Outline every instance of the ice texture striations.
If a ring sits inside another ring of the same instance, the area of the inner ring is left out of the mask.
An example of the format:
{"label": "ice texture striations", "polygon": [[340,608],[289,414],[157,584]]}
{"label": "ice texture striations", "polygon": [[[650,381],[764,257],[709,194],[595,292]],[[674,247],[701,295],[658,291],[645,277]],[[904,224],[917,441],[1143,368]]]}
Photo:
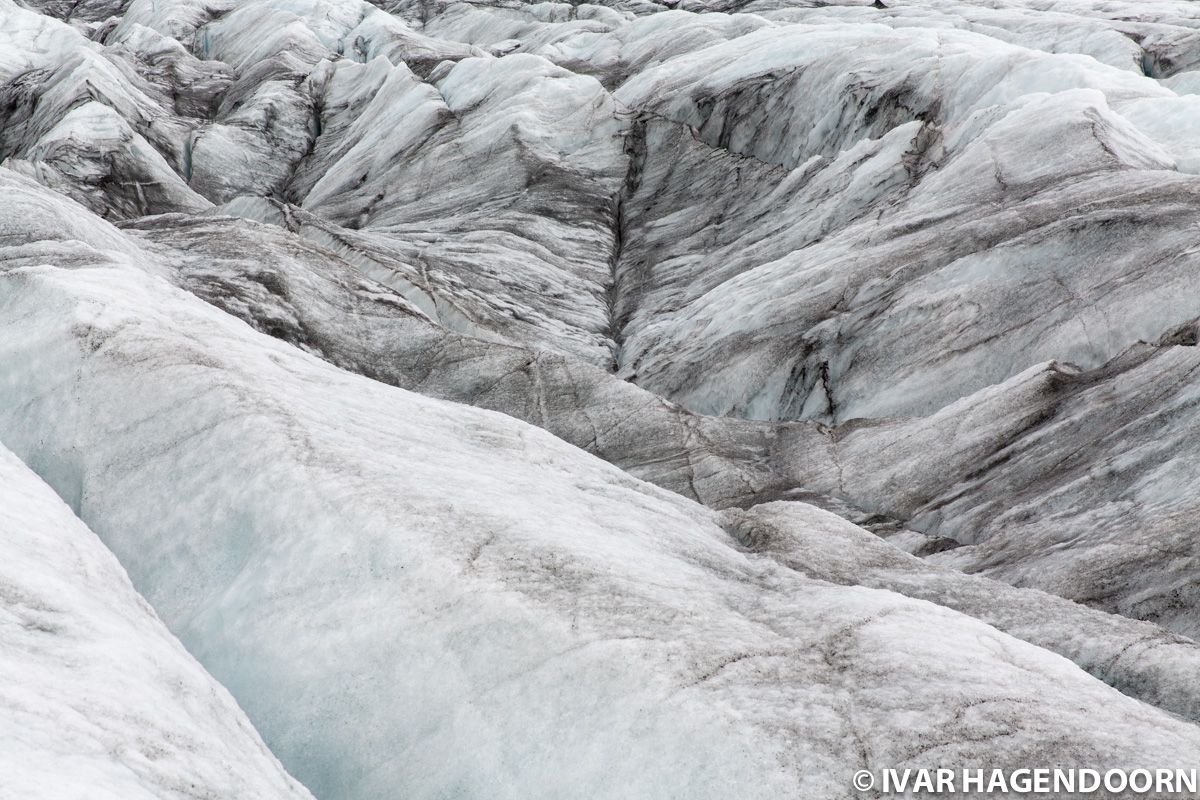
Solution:
{"label": "ice texture striations", "polygon": [[1191,768],[1200,760],[1200,349],[1200,6],[1180,0],[752,0],[616,0],[594,4],[382,0],[0,0],[0,443],[1,797],[286,798],[354,799],[854,798],[854,771],[930,767]]}

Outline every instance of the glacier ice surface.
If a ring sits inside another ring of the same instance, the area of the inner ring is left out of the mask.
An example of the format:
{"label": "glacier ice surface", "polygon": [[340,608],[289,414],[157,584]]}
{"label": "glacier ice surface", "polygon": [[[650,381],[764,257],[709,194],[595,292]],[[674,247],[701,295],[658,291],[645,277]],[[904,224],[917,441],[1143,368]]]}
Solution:
{"label": "glacier ice surface", "polygon": [[[0,745],[32,792],[77,766],[85,787],[123,797],[305,797],[274,757],[321,800],[393,797],[745,797],[849,797],[857,768],[987,766],[1188,767],[1200,752],[1200,598],[1195,521],[1200,515],[1196,312],[1200,9],[1182,0],[887,0],[614,0],[598,5],[331,0],[0,1],[0,422],[2,505],[5,700],[14,720],[38,703],[43,720]],[[125,579],[121,568],[190,653],[183,651]]]}

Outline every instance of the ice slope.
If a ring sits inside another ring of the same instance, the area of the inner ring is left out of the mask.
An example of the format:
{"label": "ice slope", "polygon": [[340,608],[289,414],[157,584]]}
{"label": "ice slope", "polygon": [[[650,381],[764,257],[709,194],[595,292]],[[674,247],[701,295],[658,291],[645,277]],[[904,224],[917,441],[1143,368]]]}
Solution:
{"label": "ice slope", "polygon": [[[1059,359],[1097,367],[1139,339],[1153,340],[1192,314],[1182,292],[1196,242],[1178,217],[1194,189],[1196,102],[1140,74],[1164,47],[1178,52],[1195,36],[1184,7],[1164,3],[1151,23],[1144,12],[1109,15],[1076,6],[922,4],[883,9],[860,4],[787,7],[766,16],[585,10],[433,6],[408,24],[360,2],[275,5],[261,0],[236,7],[132,5],[115,24],[94,25],[93,41],[59,44],[130,72],[130,101],[102,97],[149,145],[117,159],[106,155],[125,134],[117,123],[86,174],[62,176],[58,164],[83,160],[72,136],[95,117],[58,119],[55,103],[27,112],[56,135],[36,146],[23,127],[10,164],[113,215],[195,210],[202,197],[221,204],[243,194],[277,194],[334,223],[360,230],[358,248],[403,253],[397,286],[425,282],[440,323],[465,333],[560,351],[605,367],[695,411],[770,419],[844,419],[927,413],[1043,361]],[[175,107],[152,90],[170,68],[222,91],[219,101]],[[162,59],[154,34],[175,36],[194,52]],[[1140,264],[1165,262],[1172,268],[1127,280]],[[23,98],[51,88],[22,73]],[[1044,163],[1028,164],[1028,152],[1054,152]],[[1045,41],[1046,13],[1062,36]],[[182,188],[155,151],[189,183]]]}
{"label": "ice slope", "polygon": [[[621,102],[692,130],[699,143],[781,170],[759,173],[726,195],[739,224],[695,225],[692,238],[662,237],[648,224],[652,241],[643,244],[635,227],[622,252],[640,291],[626,325],[621,373],[698,411],[759,417],[832,419],[927,414],[955,399],[1053,357],[1097,367],[1139,339],[1152,340],[1195,316],[1185,285],[1193,268],[1194,232],[1178,222],[1196,187],[1185,142],[1155,129],[1161,106],[1197,106],[1144,78],[1075,57],[1048,55],[956,31],[896,30],[869,25],[839,26],[767,28],[673,59],[629,79],[616,93]],[[832,169],[849,170],[835,204],[858,200],[828,222],[802,213],[816,200],[829,213],[820,179]],[[655,160],[651,144],[642,173],[653,198],[662,198],[660,171],[672,172],[676,159]],[[785,229],[758,245],[760,227]],[[1029,152],[1054,152],[1054,159],[1029,161]],[[793,184],[787,194],[767,194],[786,180]],[[787,45],[799,37],[808,45],[799,53]],[[1163,265],[1139,275],[1139,264]]]}
{"label": "ice slope", "polygon": [[[802,422],[781,427],[691,415],[604,373],[556,356],[448,334],[327,251],[289,239],[284,233],[234,220],[172,221],[161,219],[127,231],[171,269],[172,280],[256,327],[352,370],[423,393],[499,410],[539,426],[651,482],[718,507],[788,497],[819,501],[870,525],[904,549],[928,552],[954,546],[964,518],[1020,554],[994,563],[1038,564],[1048,576],[1052,563],[1072,563],[1057,546],[1067,534],[1076,536],[1076,548],[1090,550],[1087,571],[1060,572],[1053,587],[1056,593],[1194,635],[1190,600],[1176,588],[1186,585],[1195,565],[1187,558],[1159,558],[1151,543],[1172,541],[1175,553],[1187,554],[1186,528],[1177,522],[1189,512],[1167,491],[1135,503],[1120,498],[1131,476],[1157,471],[1165,460],[1189,482],[1197,477],[1186,472],[1195,412],[1177,401],[1141,424],[1156,427],[1146,454],[1121,473],[1109,470],[1103,483],[1079,474],[1062,452],[1078,444],[1086,421],[1096,448],[1119,448],[1122,428],[1143,413],[1147,397],[1160,395],[1167,380],[1180,390],[1195,349],[1170,343],[1132,351],[1111,369],[1090,375],[1055,364],[1034,368],[1004,385],[965,399],[927,419],[827,429]],[[1082,659],[1071,642],[1083,630],[1093,642],[1102,638],[1096,625],[1122,627],[1125,623],[1062,603],[1054,613],[1053,633],[1033,640],[1142,698],[1159,695],[1161,681],[1110,675],[1104,666],[1133,641],[1161,641],[1132,627],[1097,659]],[[1022,629],[997,623],[997,586],[984,581],[976,591],[987,597],[968,612],[1025,639]],[[1109,508],[1120,508],[1120,526],[1093,526],[1089,515],[1072,516],[1071,509],[1090,507],[1107,496]],[[1029,504],[1054,503],[1056,534],[1036,546],[1031,531],[1044,524]],[[931,556],[977,570],[967,556],[987,548],[974,545]],[[1046,599],[1035,594],[1017,605],[1038,607],[1033,616],[1043,625]],[[1123,662],[1121,669],[1158,669],[1159,659]],[[1027,483],[1028,505],[1014,505],[1015,480]],[[1112,546],[1109,532],[1147,546]],[[1134,377],[1155,363],[1155,381]],[[1189,716],[1190,700],[1166,706]],[[1188,684],[1191,667],[1179,668],[1177,680]],[[951,514],[939,510],[950,501],[961,510]],[[1109,435],[1095,435],[1102,415]],[[997,509],[1003,524],[986,525]],[[246,259],[272,268],[246,269]],[[1067,485],[1050,493],[1045,487],[1054,481]],[[963,611],[948,595],[938,601]],[[1012,458],[1018,448],[1027,449],[1028,457]],[[1140,608],[1119,598],[1137,596]],[[1079,460],[1104,463],[1110,455]]]}
{"label": "ice slope", "polygon": [[[0,435],[112,544],[164,618],[245,704],[270,745],[322,796],[570,793],[552,771],[593,781],[597,792],[691,790],[668,767],[693,764],[706,787],[842,797],[851,766],[942,759],[1019,761],[1028,751],[1141,766],[1156,747],[1194,764],[1197,654],[1197,404],[1195,399],[1198,13],[1194,3],[1060,0],[618,1],[596,5],[323,0],[0,2],[0,261],[5,289]],[[523,737],[522,724],[563,746],[548,756]],[[819,504],[879,534],[839,522],[805,503]],[[637,477],[715,510],[659,493]],[[496,410],[527,425],[443,401]]]}
{"label": "ice slope", "polygon": [[613,98],[593,77],[576,75],[537,57],[517,54],[501,60],[476,58],[441,65],[424,80],[404,66],[378,59],[365,66],[339,61],[317,77],[325,109],[322,138],[291,192],[304,209],[334,223],[418,245],[417,265],[422,275],[446,275],[453,283],[444,294],[474,322],[470,330],[487,329],[521,342],[555,349],[608,367],[612,359],[606,293],[614,250],[617,195],[625,175],[620,112]]}
{"label": "ice slope", "polygon": [[[808,444],[824,449],[827,438],[809,424],[798,424],[783,432],[762,424],[697,416],[593,366],[553,352],[471,337],[439,327],[420,309],[428,295],[418,295],[415,302],[371,278],[328,249],[274,227],[231,218],[159,217],[126,226],[126,246],[168,269],[175,283],[263,331],[355,372],[428,395],[500,411],[536,425],[653,483],[717,507],[747,501],[766,490],[785,491],[797,484],[784,451]],[[310,216],[293,208],[287,212],[297,228],[321,239],[328,231]],[[17,198],[29,190],[0,180]]]}
{"label": "ice slope", "polygon": [[[1196,600],[1189,588],[1196,563],[1187,519],[1197,511],[1194,493],[1179,490],[1197,480],[1197,409],[1189,388],[1196,357],[1188,325],[1160,343],[1139,345],[1104,367],[1090,372],[1059,364],[1038,365],[1003,384],[973,394],[926,418],[856,423],[831,428],[811,423],[767,424],[694,415],[605,373],[554,354],[466,338],[440,329],[400,297],[365,278],[332,252],[260,226],[229,219],[191,220],[157,218],[126,230],[161,263],[172,265],[173,281],[253,325],[356,372],[430,395],[498,410],[536,424],[646,480],[717,507],[746,505],[783,496],[814,498],[884,532],[902,526],[909,532],[895,542],[915,551],[969,545],[934,557],[1136,618],[1152,620],[1194,637]],[[305,231],[304,215],[293,211],[292,224]],[[818,499],[820,495],[847,502],[850,509]]]}
{"label": "ice slope", "polygon": [[1014,588],[1001,582],[965,575],[955,569],[936,566],[895,549],[872,534],[831,513],[797,502],[766,502],[747,509],[726,509],[720,521],[746,548],[772,558],[807,577],[844,585],[858,585],[881,589],[944,606],[976,618],[1021,639],[1064,656],[1112,686],[1192,720],[1200,719],[1200,689],[1194,682],[1195,661],[1200,650],[1194,640],[1169,633],[1156,626],[1089,609],[1037,591]]}
{"label": "ice slope", "polygon": [[[554,348],[603,366],[614,355],[627,376],[700,410],[824,419],[926,413],[1053,358],[1099,368],[1137,340],[1156,341],[1190,319],[1191,176],[1164,174],[1194,162],[1185,136],[1192,110],[1183,63],[1195,23],[1186,3],[1125,6],[1006,4],[820,5],[736,15],[672,12],[642,16],[595,7],[429,7],[407,25],[363,5],[255,3],[240,8],[134,4],[114,22],[101,23],[103,3],[71,12],[74,29],[8,5],[10,97],[18,103],[4,133],[17,155],[5,162],[113,216],[199,207],[154,194],[177,183],[162,162],[216,201],[238,191],[277,191],[352,226],[367,225],[353,232],[324,217],[298,227],[422,309],[437,324],[474,339]],[[895,487],[871,478],[865,491],[830,485],[831,454],[807,455],[798,481],[793,444],[813,452],[813,427],[735,425],[687,416],[617,384],[619,399],[600,400],[601,420],[663,420],[664,434],[589,436],[591,411],[569,424],[538,423],[670,487],[721,504],[805,483],[938,537],[964,527],[914,515]],[[1155,582],[1133,588],[1086,571],[1050,579],[1038,560],[1010,547],[1002,558],[1020,580],[1187,630],[1191,602],[1150,598],[1174,592]],[[373,178],[355,167],[386,150],[393,121],[378,115],[395,92],[426,97],[440,116],[433,137]],[[539,57],[596,78],[629,105],[634,118],[614,123],[624,153],[588,141],[598,119],[586,114],[546,117],[548,97],[556,110],[605,93],[585,81],[560,96],[538,88],[563,79]],[[415,367],[390,380],[537,420],[544,416],[540,388],[478,391],[414,378]],[[498,108],[472,106],[457,116],[435,89],[460,69],[432,61],[472,56],[462,74],[494,91],[526,85]],[[812,108],[837,108],[847,90],[863,104],[794,141],[786,129],[755,144],[738,139],[769,112],[777,127]],[[530,191],[508,188],[521,152],[481,134],[516,118],[538,154]],[[119,159],[87,126],[100,120],[130,127],[145,143]],[[694,131],[684,85],[723,103]],[[612,385],[576,365],[554,391]],[[947,476],[941,462],[906,465],[923,486]],[[405,49],[422,36],[444,50],[424,62]],[[845,45],[853,45],[861,79],[841,79]],[[829,102],[795,105],[795,80]],[[578,254],[539,251],[545,242],[572,242],[580,234]],[[365,370],[389,359],[360,346],[354,358]],[[1153,539],[1161,528],[1131,504],[1138,528]],[[64,177],[55,164],[98,164],[100,170]],[[538,54],[487,60],[475,48]],[[1164,89],[1136,73],[1175,71]],[[252,31],[287,18],[278,36],[256,37]],[[576,161],[604,178],[593,186],[574,172]],[[850,145],[786,172],[793,159]],[[932,90],[912,69],[934,63]],[[96,102],[78,107],[80,76]],[[1056,153],[1031,171],[1027,152]],[[1088,510],[1076,503],[1064,511],[1086,525]],[[1125,492],[1133,476],[1117,474],[1113,485]],[[737,88],[746,78],[761,82],[753,93]],[[1168,485],[1166,505],[1186,499]],[[658,97],[676,97],[664,116]]]}
{"label": "ice slope", "polygon": [[193,659],[134,590],[124,570],[101,542],[36,475],[0,446],[0,685],[0,796],[8,800],[63,800],[86,797],[96,800],[156,800],[204,798],[293,799],[312,798],[278,764],[231,697]]}
{"label": "ice slope", "polygon": [[[816,580],[737,546],[712,512],[638,481],[535,428],[500,415],[434,400],[350,375],[255,331],[109,252],[109,266],[18,266],[0,278],[2,406],[0,433],[111,544],[141,589],[195,655],[237,696],[276,754],[321,798],[407,796],[557,797],[586,787],[589,797],[851,796],[847,778],[858,767],[925,763],[1019,765],[1038,758],[1081,765],[1186,765],[1200,755],[1200,728],[1119,693],[1063,659],[961,614],[888,591]],[[820,512],[795,505],[801,530],[828,523]]]}

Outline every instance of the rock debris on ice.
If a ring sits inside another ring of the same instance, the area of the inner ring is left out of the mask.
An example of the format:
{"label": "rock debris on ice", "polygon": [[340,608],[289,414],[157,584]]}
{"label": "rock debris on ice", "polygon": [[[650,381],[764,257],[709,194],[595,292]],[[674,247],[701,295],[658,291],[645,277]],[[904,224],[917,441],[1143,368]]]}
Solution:
{"label": "rock debris on ice", "polygon": [[1200,289],[1200,6],[1181,0],[843,0],[612,0],[604,5],[423,0],[0,0],[0,707],[0,797],[273,798],[321,798],[850,798],[855,769],[995,767],[1188,768],[1200,761],[1200,437]]}

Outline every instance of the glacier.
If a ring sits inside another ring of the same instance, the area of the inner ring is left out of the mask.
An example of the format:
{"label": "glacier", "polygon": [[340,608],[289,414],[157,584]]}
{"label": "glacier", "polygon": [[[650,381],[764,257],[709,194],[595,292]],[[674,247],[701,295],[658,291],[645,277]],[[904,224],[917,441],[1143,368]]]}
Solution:
{"label": "glacier", "polygon": [[118,561],[49,487],[8,451],[0,449],[0,536],[6,555],[0,562],[0,768],[4,798],[96,798],[130,800],[158,798],[245,797],[311,800],[311,796],[283,771],[231,697],[181,646],[133,587]]}
{"label": "glacier", "polygon": [[420,798],[857,798],[855,771],[937,767],[1193,768],[1200,756],[1199,384],[1200,8],[1183,0],[608,0],[601,4],[379,0],[0,0],[0,617],[1,797]]}

